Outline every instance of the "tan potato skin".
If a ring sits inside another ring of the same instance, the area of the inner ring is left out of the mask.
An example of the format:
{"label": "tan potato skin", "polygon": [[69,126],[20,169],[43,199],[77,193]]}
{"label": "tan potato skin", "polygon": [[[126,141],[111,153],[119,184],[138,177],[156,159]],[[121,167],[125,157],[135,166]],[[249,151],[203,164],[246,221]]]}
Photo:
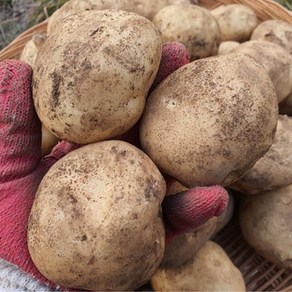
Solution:
{"label": "tan potato skin", "polygon": [[218,50],[218,55],[224,55],[229,54],[232,50],[240,45],[240,43],[235,41],[223,41],[225,42],[221,42]]}
{"label": "tan potato skin", "polygon": [[136,123],[143,112],[146,96],[158,70],[161,56],[162,46],[161,39],[158,32],[152,23],[144,17],[129,12],[104,10],[100,11],[91,10],[69,16],[64,21],[62,28],[49,36],[45,44],[40,50],[36,61],[33,79],[33,90],[35,107],[42,122],[49,130],[59,138],[80,144],[85,144],[112,138],[124,133]]}
{"label": "tan potato skin", "polygon": [[195,230],[194,231],[178,235],[171,241],[166,245],[161,267],[166,268],[174,268],[180,266],[192,258],[196,253],[212,236],[215,232],[218,220],[218,218],[214,217],[209,220],[204,224]]}
{"label": "tan potato skin", "polygon": [[54,165],[46,175],[39,186],[29,219],[28,232],[28,246],[33,261],[41,273],[54,282],[69,287],[94,290],[128,290],[137,288],[147,282],[159,266],[163,256],[165,235],[160,206],[166,192],[165,181],[155,165],[143,152],[130,144],[122,141],[105,141],[84,146],[68,154]]}
{"label": "tan potato skin", "polygon": [[252,34],[251,36],[251,40],[263,40],[275,43],[281,46],[285,49],[291,54],[292,54],[292,25],[288,23],[281,20],[271,19],[272,20],[267,20],[259,24]]}
{"label": "tan potato skin", "polygon": [[223,249],[219,245],[209,240],[196,254],[192,259],[180,267],[169,269],[160,268],[151,279],[152,288],[156,291],[246,291],[245,284],[241,273],[233,264]]}
{"label": "tan potato skin", "polygon": [[260,159],[256,163],[248,173],[233,185],[231,187],[245,194],[257,194],[261,192],[281,188],[292,184],[292,117],[290,117],[280,115],[278,121],[277,130],[273,144],[267,153]]}
{"label": "tan potato skin", "polygon": [[222,41],[236,41],[240,42],[247,41],[250,37],[252,33],[257,26],[259,22],[256,14],[253,10],[246,6],[241,4],[228,4],[226,5],[222,5],[210,11],[213,17],[216,19],[221,32],[221,37]]}
{"label": "tan potato skin", "polygon": [[214,55],[217,55],[220,39],[220,32],[216,21],[212,16],[209,11],[201,7],[194,5],[170,5],[160,10],[154,17],[152,21],[159,31],[160,31],[163,42],[170,42],[177,41],[183,43],[189,51],[191,60],[194,60]]}
{"label": "tan potato skin", "polygon": [[267,71],[274,85],[278,99],[279,103],[285,99],[289,94],[292,90],[292,57],[287,51],[277,44],[270,42],[262,40],[255,40],[253,41],[248,41],[239,45],[239,46],[232,50],[233,53],[239,53],[244,54],[252,58]]}
{"label": "tan potato skin", "polygon": [[51,16],[48,22],[48,33],[50,33],[59,27],[62,22],[63,18],[68,16],[73,13],[88,10],[96,10],[111,9],[128,11],[136,13],[147,18],[151,20],[158,11],[164,7],[173,4],[190,4],[190,0],[134,0],[95,0],[71,0],[67,2]]}
{"label": "tan potato skin", "polygon": [[229,55],[207,58],[193,62],[177,70],[162,82],[150,96],[146,105],[141,123],[140,136],[142,147],[158,167],[187,187],[212,185],[217,184],[225,186],[229,185],[244,175],[254,164],[261,157],[266,153],[272,144],[277,125],[278,111],[277,99],[273,85],[267,73],[253,60],[245,56],[231,54]]}
{"label": "tan potato skin", "polygon": [[51,151],[53,148],[58,142],[59,141],[57,137],[55,137],[43,124],[42,127],[42,138],[41,151],[42,157],[43,157],[51,153]]}
{"label": "tan potato skin", "polygon": [[286,187],[268,192],[263,192],[256,196],[246,196],[242,198],[241,206],[239,216],[241,229],[244,237],[249,244],[254,248],[256,252],[277,265],[288,269],[292,269],[292,232],[291,217],[292,195],[292,185]]}

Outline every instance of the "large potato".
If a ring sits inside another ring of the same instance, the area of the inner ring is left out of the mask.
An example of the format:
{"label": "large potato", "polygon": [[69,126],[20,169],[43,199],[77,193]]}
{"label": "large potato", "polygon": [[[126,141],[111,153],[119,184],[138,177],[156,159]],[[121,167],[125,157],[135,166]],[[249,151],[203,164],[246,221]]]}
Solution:
{"label": "large potato", "polygon": [[217,226],[218,218],[214,217],[209,220],[204,224],[195,230],[191,232],[189,232],[175,236],[166,246],[161,265],[161,267],[166,268],[172,268],[180,266],[192,258],[193,258],[196,253],[212,236],[215,232]]}
{"label": "large potato", "polygon": [[43,124],[58,138],[81,144],[89,143],[111,138],[124,133],[138,121],[144,109],[146,95],[156,75],[161,57],[162,45],[159,33],[151,22],[145,18],[133,13],[122,11],[118,12],[107,10],[99,11],[91,10],[72,15],[64,19],[64,23],[56,33],[50,34],[44,46],[40,50],[35,65],[33,87],[34,102],[38,114]]}
{"label": "large potato", "polygon": [[153,22],[160,32],[163,42],[170,42],[177,41],[183,43],[187,48],[190,54],[191,60],[211,56],[217,54],[220,41],[220,32],[217,23],[208,10],[198,6],[189,4],[191,5],[170,5],[160,10],[153,18]]}
{"label": "large potato", "polygon": [[87,145],[70,153],[56,163],[49,171],[43,179],[38,189],[29,220],[28,233],[28,246],[33,261],[41,273],[47,278],[58,284],[81,289],[100,290],[129,290],[137,288],[149,280],[160,264],[163,255],[165,235],[160,206],[165,194],[165,181],[155,165],[144,153],[137,148],[125,142],[119,141],[105,141]]}
{"label": "large potato", "polygon": [[264,40],[275,43],[281,46],[287,50],[291,55],[292,53],[292,25],[289,23],[276,19],[270,19],[272,20],[267,20],[258,25],[256,29],[253,32],[251,36],[251,40]]}
{"label": "large potato", "polygon": [[76,12],[79,12],[87,10],[100,10],[107,9],[122,10],[127,11],[134,12],[151,20],[156,13],[161,9],[166,6],[173,4],[190,4],[190,0],[134,0],[94,0],[71,0],[67,2],[51,16],[48,22],[48,33],[50,33],[58,28],[62,22],[64,18]]}
{"label": "large potato", "polygon": [[267,259],[280,266],[285,268],[292,269],[292,226],[291,222],[292,192],[292,185],[291,185],[284,188],[262,193],[256,196],[247,196],[242,198],[240,214],[240,224],[243,235],[247,242],[261,255]]}
{"label": "large potato", "polygon": [[236,41],[241,42],[245,41],[249,39],[252,33],[258,24],[258,19],[256,13],[250,8],[244,5],[240,4],[228,4],[226,5],[221,5],[211,11],[212,16],[216,19],[221,32],[221,37],[222,41]]}
{"label": "large potato", "polygon": [[239,45],[239,46],[232,50],[232,52],[244,54],[252,58],[267,71],[274,85],[278,99],[278,102],[280,102],[286,98],[292,90],[292,58],[288,52],[279,45],[274,43],[261,40],[256,40],[252,41],[248,41]]}
{"label": "large potato", "polygon": [[245,284],[241,273],[233,264],[226,253],[220,246],[213,242],[209,241],[197,252],[193,258],[183,265],[176,268],[168,269],[159,268],[159,269],[152,278],[151,281],[152,286],[155,291],[246,291]]}
{"label": "large potato", "polygon": [[266,153],[272,144],[277,125],[278,111],[277,100],[274,87],[267,73],[252,59],[242,55],[231,54],[223,56],[202,59],[191,63],[177,70],[162,82],[151,95],[147,102],[141,123],[140,136],[143,149],[152,159],[158,167],[187,187],[192,187],[196,185],[212,185],[217,184],[227,186],[240,178],[253,166],[256,161]]}
{"label": "large potato", "polygon": [[267,153],[260,159],[256,163],[249,172],[232,186],[235,189],[243,193],[254,194],[260,193],[260,192],[272,190],[287,186],[292,184],[292,118],[280,115],[278,121],[277,130],[273,144]]}

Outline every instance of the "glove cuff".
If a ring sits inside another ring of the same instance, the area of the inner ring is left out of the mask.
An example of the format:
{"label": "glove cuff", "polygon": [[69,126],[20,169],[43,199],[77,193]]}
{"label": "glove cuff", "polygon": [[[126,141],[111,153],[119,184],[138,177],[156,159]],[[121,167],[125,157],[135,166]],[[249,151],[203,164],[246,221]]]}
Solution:
{"label": "glove cuff", "polygon": [[0,258],[0,291],[37,291],[61,291],[58,289],[52,289],[47,286],[42,284],[38,281],[18,268],[17,266],[10,263]]}

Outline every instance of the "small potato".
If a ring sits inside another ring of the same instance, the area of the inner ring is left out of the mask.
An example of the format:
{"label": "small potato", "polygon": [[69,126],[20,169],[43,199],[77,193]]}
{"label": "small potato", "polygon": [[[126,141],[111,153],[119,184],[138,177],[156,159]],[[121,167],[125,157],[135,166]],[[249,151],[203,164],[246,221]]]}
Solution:
{"label": "small potato", "polygon": [[280,115],[278,119],[277,130],[273,144],[267,153],[260,159],[256,163],[250,171],[242,178],[233,185],[231,187],[243,193],[252,194],[257,194],[261,192],[281,188],[292,184],[292,118]]}
{"label": "small potato", "polygon": [[219,45],[218,55],[224,55],[229,54],[232,50],[240,45],[240,43],[235,41],[223,41],[225,42],[221,42],[220,47]]}
{"label": "small potato", "polygon": [[241,228],[243,235],[246,240],[255,250],[259,254],[277,265],[285,268],[292,269],[292,226],[291,222],[292,192],[292,185],[269,192],[264,192],[256,196],[246,196],[242,198],[241,206],[239,215]]}
{"label": "small potato", "polygon": [[27,63],[28,64],[33,68],[40,46],[43,45],[47,37],[45,33],[40,33],[40,32],[33,35],[32,39],[27,42],[20,56],[20,60]]}
{"label": "small potato", "polygon": [[277,44],[269,42],[262,40],[255,40],[253,41],[248,41],[239,45],[239,46],[232,50],[233,53],[238,53],[243,54],[252,58],[267,71],[274,85],[279,103],[287,97],[292,90],[292,57],[287,51]]}
{"label": "small potato", "polygon": [[80,144],[85,144],[112,138],[122,134],[128,130],[139,120],[144,108],[146,96],[158,70],[162,51],[162,43],[158,31],[150,21],[143,17],[133,13],[124,11],[102,10],[103,11],[90,10],[71,15],[64,20],[58,31],[50,34],[47,40],[38,53],[33,78],[33,91],[34,103],[39,117],[43,124],[58,138]]}
{"label": "small potato", "polygon": [[220,41],[220,32],[216,21],[206,9],[193,5],[170,5],[160,10],[154,17],[152,21],[161,33],[163,43],[177,41],[183,43],[189,51],[191,60],[194,60],[210,56],[217,54]]}
{"label": "small potato", "polygon": [[222,248],[212,241],[208,241],[195,255],[193,258],[183,265],[176,268],[168,269],[159,268],[151,280],[151,285],[155,291],[246,291],[244,280],[242,274],[234,265],[228,256]]}
{"label": "small potato", "polygon": [[215,232],[217,226],[218,218],[214,217],[194,231],[178,235],[167,244],[165,248],[165,251],[161,265],[162,267],[167,268],[172,268],[180,266],[192,258],[196,253],[212,236]]}
{"label": "small potato", "polygon": [[42,126],[42,138],[41,151],[42,157],[43,157],[51,153],[51,151],[56,144],[58,143],[59,139],[52,134],[43,124]]}
{"label": "small potato", "polygon": [[164,179],[155,165],[141,150],[123,141],[105,141],[84,146],[68,154],[51,167],[39,186],[29,219],[28,230],[28,246],[31,257],[40,272],[48,279],[57,284],[72,288],[105,291],[111,290],[115,291],[136,289],[147,282],[157,269],[161,262],[164,253],[165,235],[161,210],[161,204],[165,194],[166,188]]}
{"label": "small potato", "polygon": [[142,148],[161,170],[187,187],[202,186],[219,184],[225,186],[229,185],[244,175],[268,150],[272,144],[276,128],[278,116],[278,106],[274,87],[267,73],[252,59],[243,55],[231,54],[198,60],[179,68],[164,80],[152,93],[147,101],[141,122],[140,131],[140,137]]}
{"label": "small potato", "polygon": [[251,40],[263,40],[275,43],[281,46],[285,49],[291,54],[292,54],[292,25],[283,21],[274,19],[270,20],[268,20],[263,22],[257,26],[257,27],[254,31],[251,36]]}
{"label": "small potato", "polygon": [[167,197],[169,195],[174,195],[181,192],[188,190],[190,188],[185,187],[177,181],[175,180],[171,181],[168,185],[167,194],[166,193]]}
{"label": "small potato", "polygon": [[101,10],[108,9],[121,10],[133,12],[145,17],[151,20],[158,11],[164,7],[173,4],[190,4],[190,0],[134,0],[136,1],[130,0],[91,0],[71,0],[67,2],[50,17],[48,24],[48,33],[52,32],[59,27],[62,22],[64,18],[74,13],[83,11],[88,10]]}
{"label": "small potato", "polygon": [[212,15],[217,21],[221,32],[221,37],[222,41],[236,41],[241,42],[245,41],[249,39],[253,31],[258,25],[258,19],[256,14],[253,10],[246,6],[241,4],[228,4],[226,5],[222,5],[210,11]]}

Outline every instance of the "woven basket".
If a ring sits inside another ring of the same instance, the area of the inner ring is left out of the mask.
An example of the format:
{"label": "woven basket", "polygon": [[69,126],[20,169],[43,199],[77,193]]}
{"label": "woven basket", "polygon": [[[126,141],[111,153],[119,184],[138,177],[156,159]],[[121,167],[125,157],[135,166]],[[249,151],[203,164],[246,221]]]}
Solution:
{"label": "woven basket", "polygon": [[[292,291],[292,271],[282,269],[271,263],[260,256],[246,243],[240,231],[237,215],[231,222],[218,234],[214,240],[222,246],[228,254],[233,262],[241,271],[244,277],[248,291]],[[292,13],[277,3],[271,0],[200,0],[199,5],[208,9],[212,9],[223,4],[240,3],[250,7],[254,10],[260,20],[276,19],[283,20],[292,24]],[[31,39],[34,33],[46,31],[47,21],[45,21],[29,29],[20,35],[4,49],[0,53],[0,61],[7,59],[18,58],[27,41]],[[145,289],[149,289],[148,285]]]}

